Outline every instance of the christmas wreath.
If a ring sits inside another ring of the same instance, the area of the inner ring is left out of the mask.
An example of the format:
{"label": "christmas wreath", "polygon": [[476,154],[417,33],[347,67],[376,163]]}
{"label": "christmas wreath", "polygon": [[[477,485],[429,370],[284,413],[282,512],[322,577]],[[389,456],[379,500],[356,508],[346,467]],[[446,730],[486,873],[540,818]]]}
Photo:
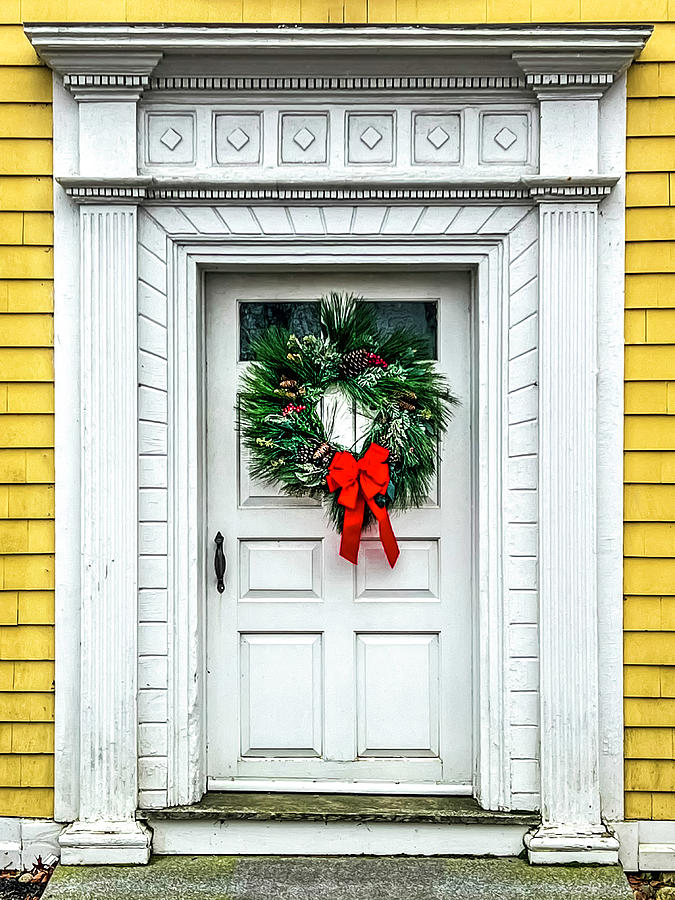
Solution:
{"label": "christmas wreath", "polygon": [[[391,567],[395,564],[398,551],[387,510],[420,506],[427,498],[438,460],[439,441],[450,420],[453,404],[458,402],[428,354],[424,340],[410,330],[385,331],[375,321],[372,305],[355,296],[333,293],[320,299],[320,328],[317,333],[300,336],[274,325],[253,343],[254,359],[241,380],[239,399],[239,420],[253,478],[278,485],[287,495],[316,497],[325,502],[331,521],[342,536],[340,554],[356,564],[361,531],[377,519],[384,548]],[[327,414],[326,394],[336,391],[367,421],[357,446],[341,446],[333,436],[334,418]]]}

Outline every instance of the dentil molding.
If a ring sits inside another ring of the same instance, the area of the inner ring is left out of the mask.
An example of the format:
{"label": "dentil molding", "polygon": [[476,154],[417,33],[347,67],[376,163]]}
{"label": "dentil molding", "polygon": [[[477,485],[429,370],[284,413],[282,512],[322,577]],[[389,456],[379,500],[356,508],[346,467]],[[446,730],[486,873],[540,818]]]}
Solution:
{"label": "dentil molding", "polygon": [[553,200],[598,201],[609,194],[618,180],[617,176],[598,176],[594,178],[564,179],[549,179],[536,177],[497,184],[436,184],[401,186],[395,184],[343,185],[291,185],[270,187],[252,184],[233,185],[177,183],[154,178],[139,178],[131,182],[73,177],[62,177],[57,179],[68,195],[78,203],[95,203],[104,200],[110,203],[147,202],[173,200],[201,202],[215,200],[226,202],[257,201],[398,201],[455,202],[534,201]]}

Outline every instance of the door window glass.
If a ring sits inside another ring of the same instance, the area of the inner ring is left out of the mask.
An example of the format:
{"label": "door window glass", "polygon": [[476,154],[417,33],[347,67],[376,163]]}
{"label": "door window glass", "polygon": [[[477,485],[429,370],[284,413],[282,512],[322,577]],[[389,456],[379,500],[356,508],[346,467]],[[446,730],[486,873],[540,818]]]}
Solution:
{"label": "door window glass", "polygon": [[[299,336],[317,332],[319,327],[319,303],[315,301],[241,301],[239,305],[240,339],[240,361],[250,361],[254,359],[252,348],[255,340],[273,325],[285,328]],[[383,300],[367,302],[374,308],[377,324],[385,333],[401,328],[409,329],[424,339],[428,348],[428,358],[437,359],[437,300],[414,301]]]}

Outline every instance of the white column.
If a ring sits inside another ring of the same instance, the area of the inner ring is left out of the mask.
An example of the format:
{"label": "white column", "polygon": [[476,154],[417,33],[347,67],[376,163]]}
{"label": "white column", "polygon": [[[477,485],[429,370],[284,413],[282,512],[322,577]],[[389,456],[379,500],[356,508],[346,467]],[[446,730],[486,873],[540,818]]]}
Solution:
{"label": "white column", "polygon": [[596,459],[597,423],[597,202],[549,202],[540,202],[540,353],[539,378],[540,465],[539,494],[541,757],[542,826],[526,840],[531,862],[617,862],[618,842],[608,833],[601,819],[599,775],[598,625],[597,610],[597,482]]}
{"label": "white column", "polygon": [[123,205],[94,205],[81,207],[81,495],[81,686],[79,819],[61,835],[63,864],[144,863],[149,859],[150,835],[135,819],[137,802],[137,363],[136,207]]}

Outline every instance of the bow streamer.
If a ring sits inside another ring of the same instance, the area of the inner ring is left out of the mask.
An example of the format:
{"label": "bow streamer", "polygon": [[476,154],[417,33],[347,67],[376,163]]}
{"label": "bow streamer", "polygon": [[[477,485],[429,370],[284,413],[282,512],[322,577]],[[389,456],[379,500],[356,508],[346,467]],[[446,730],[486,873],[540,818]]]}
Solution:
{"label": "bow streamer", "polygon": [[335,454],[329,468],[327,481],[330,492],[340,489],[338,503],[344,507],[345,511],[340,550],[340,556],[357,565],[365,507],[366,503],[378,522],[380,539],[390,566],[394,567],[400,552],[385,506],[379,507],[373,497],[385,493],[389,483],[389,467],[387,463],[389,450],[372,442],[363,457],[357,461],[350,451],[340,451]]}

